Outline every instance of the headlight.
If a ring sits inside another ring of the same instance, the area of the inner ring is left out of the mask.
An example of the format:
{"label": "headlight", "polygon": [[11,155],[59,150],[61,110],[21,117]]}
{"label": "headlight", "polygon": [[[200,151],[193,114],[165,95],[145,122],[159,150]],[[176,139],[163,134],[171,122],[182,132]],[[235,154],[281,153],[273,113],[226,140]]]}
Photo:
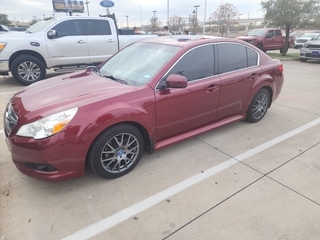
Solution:
{"label": "headlight", "polygon": [[46,117],[31,123],[24,125],[18,130],[17,135],[19,136],[28,137],[32,137],[35,139],[40,139],[48,137],[59,132],[64,129],[64,128],[72,119],[75,115],[78,109],[79,108],[71,108],[73,109],[66,110]]}
{"label": "headlight", "polygon": [[308,43],[304,43],[302,47],[304,48],[308,48]]}

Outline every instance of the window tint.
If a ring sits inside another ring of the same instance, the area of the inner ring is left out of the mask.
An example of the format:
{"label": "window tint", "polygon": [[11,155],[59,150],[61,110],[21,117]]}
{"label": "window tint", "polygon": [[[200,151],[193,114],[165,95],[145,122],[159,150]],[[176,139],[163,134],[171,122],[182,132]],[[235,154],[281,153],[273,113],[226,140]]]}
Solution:
{"label": "window tint", "polygon": [[255,51],[250,48],[246,48],[247,50],[248,63],[248,67],[256,66],[258,63],[258,55]]}
{"label": "window tint", "polygon": [[62,22],[53,27],[52,30],[56,30],[57,32],[57,37],[74,36],[82,35],[84,34],[83,32],[82,21],[80,20],[68,20],[63,22]]}
{"label": "window tint", "polygon": [[269,36],[273,37],[274,35],[274,34],[273,30],[269,30],[267,33],[267,36]]}
{"label": "window tint", "polygon": [[219,68],[219,74],[220,74],[237,70],[249,67],[256,66],[258,63],[258,54],[253,50],[242,45],[229,43],[218,44]]}
{"label": "window tint", "polygon": [[213,47],[213,45],[204,46],[198,47],[192,50],[182,57],[174,66],[167,75],[168,76],[171,74],[179,74],[186,77],[188,81],[190,81],[207,77],[212,76],[214,71]]}
{"label": "window tint", "polygon": [[219,49],[218,53],[219,55],[219,73],[223,73],[237,70],[248,67],[247,66],[247,56],[246,49],[247,48],[242,45],[225,43],[226,44],[220,44],[218,45]]}
{"label": "window tint", "polygon": [[275,30],[275,36],[282,36],[281,30]]}
{"label": "window tint", "polygon": [[109,21],[103,20],[89,20],[89,19],[85,21],[86,25],[87,35],[111,35],[111,30],[110,28]]}

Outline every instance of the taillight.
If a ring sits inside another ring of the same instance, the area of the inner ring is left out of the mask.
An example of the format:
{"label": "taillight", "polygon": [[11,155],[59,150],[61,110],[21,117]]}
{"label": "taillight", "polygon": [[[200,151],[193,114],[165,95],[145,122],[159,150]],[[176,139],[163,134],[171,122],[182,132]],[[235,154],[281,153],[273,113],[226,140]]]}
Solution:
{"label": "taillight", "polygon": [[283,64],[281,64],[278,66],[278,70],[281,72],[283,72],[284,68],[283,70]]}

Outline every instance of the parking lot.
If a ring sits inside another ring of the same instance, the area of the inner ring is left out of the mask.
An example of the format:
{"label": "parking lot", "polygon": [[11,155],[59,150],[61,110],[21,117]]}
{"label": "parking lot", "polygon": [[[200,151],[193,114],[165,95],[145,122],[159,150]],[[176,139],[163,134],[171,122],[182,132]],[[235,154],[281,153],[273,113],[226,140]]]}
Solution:
{"label": "parking lot", "polygon": [[[281,94],[262,121],[252,124],[243,121],[232,124],[160,150],[151,155],[144,154],[140,162],[134,170],[121,178],[110,180],[100,178],[88,169],[84,177],[67,181],[55,183],[43,182],[23,175],[15,167],[3,138],[3,119],[0,120],[0,185],[1,189],[0,228],[0,239],[115,239],[269,239],[319,239],[320,199],[319,157],[320,149],[320,62],[310,61],[303,63],[296,60],[283,61],[284,66],[285,82]],[[13,94],[24,87],[11,78],[0,76],[0,115],[3,116],[5,105]]]}

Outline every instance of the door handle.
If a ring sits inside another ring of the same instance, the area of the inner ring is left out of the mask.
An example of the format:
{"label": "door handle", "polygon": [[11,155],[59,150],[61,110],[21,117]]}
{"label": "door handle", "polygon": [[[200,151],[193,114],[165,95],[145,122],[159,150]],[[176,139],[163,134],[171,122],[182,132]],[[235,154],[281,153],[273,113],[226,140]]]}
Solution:
{"label": "door handle", "polygon": [[218,88],[218,86],[217,86],[213,84],[214,85],[210,85],[206,90],[206,92],[213,92],[217,90]]}
{"label": "door handle", "polygon": [[108,39],[107,41],[108,43],[112,43],[116,41],[112,39]]}
{"label": "door handle", "polygon": [[259,75],[255,73],[253,74],[249,77],[250,80],[254,80],[258,79]]}
{"label": "door handle", "polygon": [[80,41],[77,41],[77,43],[81,44],[85,44],[86,42],[82,40],[78,40]]}

